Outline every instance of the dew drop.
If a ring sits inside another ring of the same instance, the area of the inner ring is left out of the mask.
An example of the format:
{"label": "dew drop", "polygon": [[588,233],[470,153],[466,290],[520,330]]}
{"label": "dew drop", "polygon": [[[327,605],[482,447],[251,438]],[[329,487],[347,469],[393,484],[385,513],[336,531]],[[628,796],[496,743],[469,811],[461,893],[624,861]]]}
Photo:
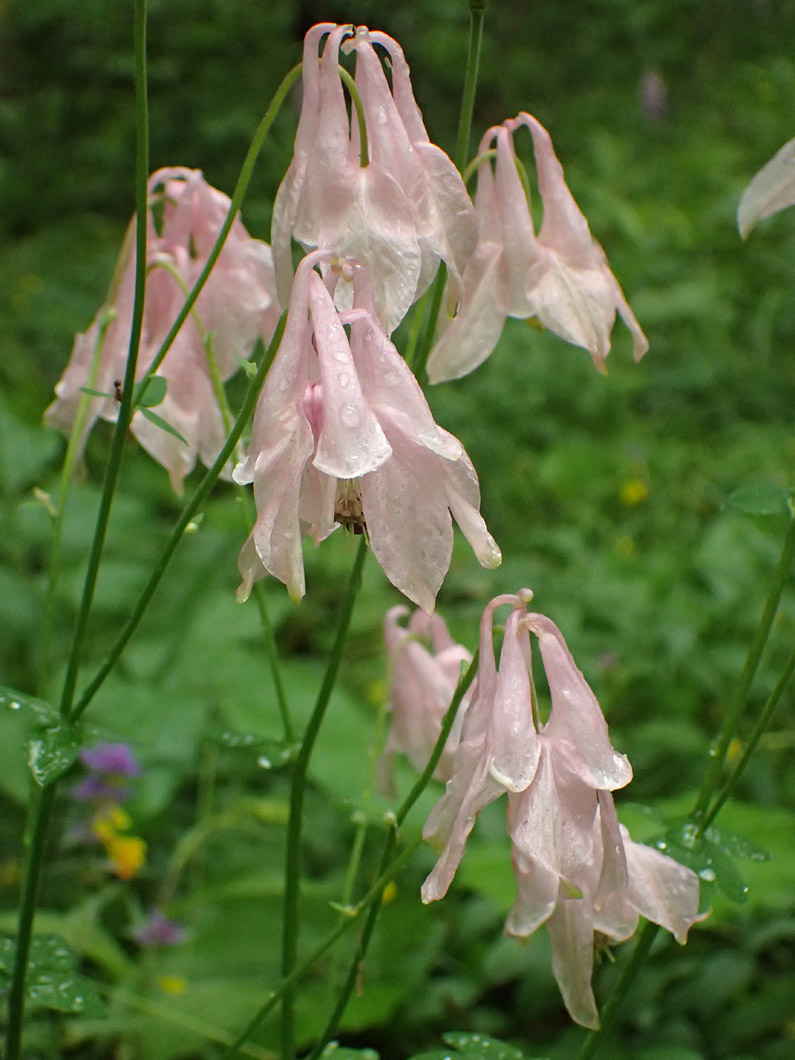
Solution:
{"label": "dew drop", "polygon": [[350,384],[350,376],[346,373],[339,373],[338,379],[339,385],[344,388],[348,387]]}
{"label": "dew drop", "polygon": [[697,872],[700,879],[706,882],[714,882],[716,878],[716,874],[713,868],[707,867]]}
{"label": "dew drop", "polygon": [[358,408],[349,402],[342,405],[340,409],[340,417],[343,424],[348,427],[353,428],[359,426],[361,418]]}
{"label": "dew drop", "polygon": [[265,770],[272,768],[272,763],[270,759],[265,755],[260,755],[257,760],[258,766]]}

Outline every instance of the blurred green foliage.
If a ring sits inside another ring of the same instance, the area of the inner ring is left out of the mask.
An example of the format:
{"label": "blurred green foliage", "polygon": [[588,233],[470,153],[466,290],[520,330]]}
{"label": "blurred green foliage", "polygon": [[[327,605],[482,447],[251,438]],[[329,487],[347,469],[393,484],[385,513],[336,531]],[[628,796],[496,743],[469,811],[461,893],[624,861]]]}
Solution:
{"label": "blurred green foliage", "polygon": [[[795,384],[795,210],[765,222],[741,245],[733,219],[739,194],[754,172],[793,134],[795,7],[781,0],[591,0],[522,5],[491,3],[471,151],[487,125],[527,108],[549,127],[571,186],[652,343],[643,364],[630,364],[628,338],[618,324],[607,379],[595,374],[585,353],[511,320],[498,352],[475,374],[429,395],[438,420],[462,439],[481,475],[484,513],[507,558],[498,573],[483,572],[460,542],[438,606],[458,638],[474,647],[478,615],[489,596],[526,585],[563,630],[636,773],[620,811],[639,840],[659,833],[665,814],[688,809],[756,621],[783,532],[783,523],[726,507],[737,486],[793,484]],[[62,935],[109,1001],[108,1018],[52,1018],[37,1008],[29,1044],[41,1056],[99,1057],[202,1058],[245,1021],[277,978],[278,910],[287,786],[283,773],[261,769],[256,751],[222,740],[224,733],[277,739],[281,733],[254,608],[233,603],[240,532],[236,502],[224,486],[178,554],[141,629],[86,718],[99,737],[129,740],[146,768],[130,812],[151,847],[147,871],[134,885],[109,884],[101,866],[69,843],[76,808],[62,800],[37,930]],[[101,303],[133,201],[132,9],[109,0],[6,0],[0,9],[0,381],[0,683],[35,691],[51,519],[32,488],[55,492],[63,445],[39,423],[72,344]],[[767,849],[771,862],[738,864],[750,892],[742,907],[716,896],[715,912],[683,951],[659,944],[604,1055],[645,1060],[789,1060],[794,1026],[795,711],[790,693],[720,823]],[[281,77],[299,58],[302,31],[318,20],[367,22],[395,35],[405,50],[431,137],[452,149],[468,23],[465,0],[415,0],[385,9],[373,0],[271,0],[150,0],[151,163],[201,167],[211,183],[231,192],[248,140]],[[417,889],[433,855],[425,850],[400,878],[345,1021],[346,1041],[376,1046],[388,1060],[432,1048],[451,1027],[500,1035],[556,1058],[570,1057],[581,1037],[561,1009],[543,931],[525,947],[500,936],[512,895],[500,806],[481,821],[452,893],[435,909],[421,907]],[[373,720],[385,693],[379,622],[396,596],[371,562],[356,613],[343,679],[317,750],[307,833],[306,946],[332,925],[364,781]],[[178,509],[164,472],[131,444],[111,524],[84,674],[88,680],[124,620]],[[296,609],[278,584],[266,586],[292,704],[302,718],[313,702],[352,551],[339,533],[307,557],[308,598]],[[30,723],[6,712],[0,737],[0,931],[12,931],[19,835],[30,782],[24,758]],[[110,434],[100,423],[88,448],[86,479],[72,491],[66,522],[55,657],[64,665]],[[294,98],[277,123],[242,212],[252,233],[267,238],[271,201],[290,154],[298,103]],[[187,943],[134,960],[129,925],[154,901],[162,901],[190,927]],[[749,703],[749,718],[770,692],[793,639],[795,604],[786,599]],[[320,1029],[332,995],[319,977],[307,984],[299,1020],[305,1042]],[[365,849],[365,874],[374,872],[381,831],[376,823]],[[604,999],[627,954],[596,976]],[[417,832],[435,793],[427,793],[408,828]],[[345,961],[331,956],[324,971],[341,978]],[[365,812],[377,822],[385,803],[377,797]],[[260,1034],[266,1048],[276,1043],[272,1022]],[[55,694],[57,669],[39,691]]]}

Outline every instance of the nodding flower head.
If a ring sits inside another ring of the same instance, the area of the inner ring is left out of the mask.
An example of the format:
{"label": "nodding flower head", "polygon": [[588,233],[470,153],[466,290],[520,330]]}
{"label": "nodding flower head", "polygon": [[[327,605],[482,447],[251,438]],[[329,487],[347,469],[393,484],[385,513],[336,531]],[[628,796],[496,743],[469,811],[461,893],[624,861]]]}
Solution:
{"label": "nodding flower head", "polygon": [[248,454],[233,472],[237,483],[253,483],[258,513],[256,524],[241,553],[242,595],[247,596],[254,581],[269,572],[286,584],[293,598],[300,599],[305,590],[301,537],[308,533],[318,544],[340,524],[365,536],[390,581],[407,596],[430,613],[451,558],[454,516],[484,566],[497,566],[501,555],[479,512],[479,485],[472,465],[458,440],[436,424],[416,379],[387,336],[379,320],[367,271],[359,263],[348,261],[345,267],[352,276],[352,309],[339,313],[330,292],[345,270],[327,268],[325,283],[313,267],[336,260],[324,251],[308,254],[296,272],[283,339],[259,397]]}

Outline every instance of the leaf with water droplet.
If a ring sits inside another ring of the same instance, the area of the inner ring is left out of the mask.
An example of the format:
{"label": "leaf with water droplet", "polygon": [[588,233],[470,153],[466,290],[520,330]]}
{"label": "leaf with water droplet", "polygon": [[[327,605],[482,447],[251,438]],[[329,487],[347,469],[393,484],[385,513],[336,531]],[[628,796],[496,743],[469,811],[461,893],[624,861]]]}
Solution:
{"label": "leaf with water droplet", "polygon": [[716,883],[719,889],[731,900],[738,904],[747,902],[748,890],[744,880],[738,869],[732,856],[720,845],[705,839],[704,851],[708,859],[708,867],[714,870]]}
{"label": "leaf with water droplet", "polygon": [[486,1060],[525,1060],[524,1054],[518,1049],[496,1038],[477,1033],[459,1032],[449,1032],[442,1035],[443,1040],[449,1045],[455,1048],[468,1057]]}
{"label": "leaf with water droplet", "polygon": [[[28,998],[48,1008],[67,1013],[84,1015],[90,1018],[102,1018],[106,1013],[106,1006],[88,979],[77,971],[75,956],[62,937],[52,934],[41,934],[34,937],[31,943],[26,980],[26,993]],[[0,971],[10,975],[13,964],[15,948],[15,940],[9,938],[0,940]]]}
{"label": "leaf with water droplet", "polygon": [[48,702],[33,696],[25,694],[4,686],[0,686],[0,709],[2,707],[27,714],[37,725],[52,725],[59,721],[60,715],[56,708]]}
{"label": "leaf with water droplet", "polygon": [[710,826],[706,831],[706,837],[712,842],[718,845],[726,853],[738,858],[760,862],[770,861],[770,854],[763,848],[754,843],[745,837],[721,828]]}
{"label": "leaf with water droplet", "polygon": [[338,1042],[330,1042],[325,1047],[320,1055],[320,1060],[379,1060],[379,1055],[377,1051],[368,1048],[362,1049],[357,1049],[343,1046],[339,1046]]}
{"label": "leaf with water droplet", "polygon": [[779,515],[788,513],[788,502],[792,491],[768,484],[756,484],[740,487],[733,491],[728,499],[728,503],[738,509],[752,515]]}
{"label": "leaf with water droplet", "polygon": [[28,764],[35,781],[42,788],[55,781],[72,767],[83,745],[82,732],[78,726],[62,721],[46,728],[43,732],[28,742]]}
{"label": "leaf with water droplet", "polygon": [[248,749],[258,753],[258,764],[264,769],[275,769],[285,767],[294,757],[297,749],[283,740],[263,736],[253,733],[246,733],[227,730],[218,728],[210,733],[210,737],[224,747],[239,749]]}

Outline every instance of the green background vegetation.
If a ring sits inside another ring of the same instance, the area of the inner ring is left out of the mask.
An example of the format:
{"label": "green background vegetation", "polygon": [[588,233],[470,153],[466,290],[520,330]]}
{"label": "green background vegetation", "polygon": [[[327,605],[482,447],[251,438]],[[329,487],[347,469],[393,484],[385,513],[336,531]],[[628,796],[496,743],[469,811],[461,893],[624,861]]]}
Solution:
{"label": "green background vegetation", "polygon": [[[527,108],[550,129],[569,182],[652,343],[642,365],[631,364],[628,334],[618,324],[607,379],[596,375],[585,352],[510,320],[498,352],[475,374],[429,395],[438,420],[464,442],[481,476],[484,514],[506,557],[500,572],[483,572],[460,541],[438,606],[459,639],[474,647],[477,617],[488,597],[526,585],[561,628],[608,716],[615,745],[629,754],[637,776],[619,806],[637,839],[661,831],[666,813],[688,809],[761,606],[784,526],[726,507],[737,486],[793,483],[795,382],[795,210],[766,222],[742,245],[734,221],[739,195],[753,174],[795,131],[795,8],[784,0],[569,0],[565,3],[490,4],[472,148],[487,126]],[[64,799],[44,887],[41,929],[63,933],[97,980],[131,990],[140,1001],[129,1009],[112,990],[109,1019],[55,1022],[40,1010],[31,1041],[41,1056],[92,1057],[211,1057],[207,1038],[153,1011],[158,1006],[237,1030],[277,977],[277,935],[286,781],[222,734],[280,734],[254,607],[234,604],[239,523],[231,490],[220,487],[197,533],[185,541],[123,663],[88,714],[100,737],[129,740],[146,768],[132,810],[137,830],[150,842],[150,865],[134,885],[109,884],[100,867],[64,840],[76,811]],[[34,690],[50,523],[32,488],[55,491],[63,443],[40,423],[77,331],[86,329],[102,300],[133,201],[132,6],[103,0],[6,0],[0,15],[0,684]],[[654,954],[605,1055],[643,1060],[786,1060],[795,1049],[795,711],[788,696],[721,823],[770,851],[769,863],[740,862],[749,892],[741,906],[716,893],[714,914],[683,951],[668,943]],[[302,32],[317,20],[362,21],[392,33],[404,46],[431,137],[453,147],[468,22],[465,0],[380,3],[150,0],[151,163],[200,167],[209,181],[230,193],[252,131],[285,71],[299,59]],[[551,976],[543,931],[526,947],[500,937],[511,891],[500,806],[484,817],[450,896],[435,909],[420,906],[418,887],[433,858],[428,850],[402,875],[366,967],[365,989],[346,1016],[347,1041],[376,1046],[388,1060],[438,1045],[440,1032],[454,1028],[497,1033],[557,1059],[570,1056],[581,1033],[569,1025]],[[307,834],[306,942],[332,925],[367,763],[372,720],[385,692],[379,622],[397,596],[371,561],[356,614],[344,677],[318,749]],[[178,510],[165,473],[131,443],[113,516],[92,626],[88,677],[113,640]],[[307,557],[308,597],[294,608],[279,585],[267,587],[288,686],[299,716],[311,706],[353,550],[340,532]],[[56,647],[61,661],[68,647],[110,434],[103,423],[90,441],[86,475],[69,500]],[[28,787],[22,722],[0,716],[0,928],[11,931],[19,837]],[[267,239],[272,198],[291,155],[296,99],[278,120],[242,213],[251,233]],[[192,934],[183,946],[136,962],[125,933],[137,908],[166,897]],[[786,599],[748,709],[760,707],[792,645],[795,605]],[[319,1027],[331,994],[319,978],[309,981],[300,1017],[307,1040]],[[654,113],[643,105],[641,84],[653,71],[665,86],[664,102]],[[156,984],[165,973],[183,977],[188,989],[172,998]],[[596,977],[603,998],[618,970],[606,964]],[[368,872],[381,842],[375,813]]]}

